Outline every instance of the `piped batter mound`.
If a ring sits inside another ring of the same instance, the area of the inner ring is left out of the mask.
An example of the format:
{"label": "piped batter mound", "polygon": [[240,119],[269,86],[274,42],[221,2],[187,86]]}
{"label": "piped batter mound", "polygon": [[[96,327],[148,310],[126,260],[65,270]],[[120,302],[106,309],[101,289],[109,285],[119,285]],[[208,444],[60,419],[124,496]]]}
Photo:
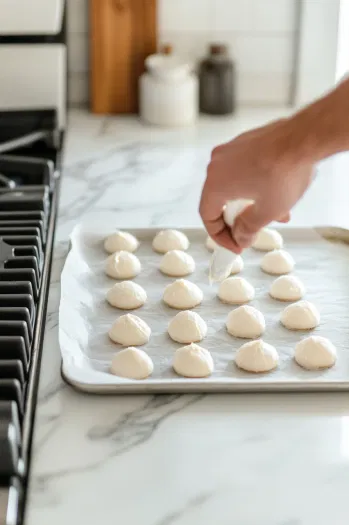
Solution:
{"label": "piped batter mound", "polygon": [[205,245],[208,251],[213,252],[218,246],[216,242],[215,242],[209,235],[206,240]]}
{"label": "piped batter mound", "polygon": [[200,315],[192,311],[187,310],[178,313],[170,322],[168,328],[168,332],[171,338],[172,339],[177,342],[187,344],[201,341],[207,335],[207,325]]}
{"label": "piped batter mound", "polygon": [[145,379],[150,376],[154,368],[152,360],[147,353],[140,349],[132,347],[129,347],[115,354],[112,360],[110,370],[112,374],[121,377],[138,380]]}
{"label": "piped batter mound", "polygon": [[335,364],[337,357],[337,352],[335,347],[329,339],[319,336],[311,336],[304,339],[297,344],[295,350],[295,360],[300,366],[308,370],[318,370],[330,368]]}
{"label": "piped batter mound", "polygon": [[181,277],[186,276],[194,272],[195,268],[195,262],[192,256],[185,252],[180,250],[171,250],[164,255],[161,261],[160,265],[160,269],[163,274],[170,276],[177,277]]}
{"label": "piped batter mound", "polygon": [[277,351],[273,346],[261,340],[257,340],[246,343],[240,347],[235,357],[235,362],[238,367],[248,372],[257,373],[264,373],[272,371],[278,366],[279,358]]}
{"label": "piped batter mound", "polygon": [[229,277],[220,283],[218,294],[219,299],[223,302],[229,304],[241,304],[246,303],[250,301],[254,298],[255,294],[254,288],[246,279],[239,277]]}
{"label": "piped batter mound", "polygon": [[127,232],[120,231],[116,231],[105,239],[104,246],[105,251],[111,254],[120,251],[134,252],[139,248],[139,243],[136,237],[131,234]]}
{"label": "piped batter mound", "polygon": [[187,346],[182,347],[176,350],[173,362],[173,368],[178,375],[191,378],[203,378],[211,375],[214,369],[214,363],[211,355],[209,351],[194,343]]}
{"label": "piped batter mound", "polygon": [[203,299],[203,294],[200,288],[195,284],[191,282],[184,279],[179,279],[165,287],[163,297],[163,301],[169,306],[173,308],[181,310],[185,310],[193,308],[201,303]]}
{"label": "piped batter mound", "polygon": [[140,346],[149,342],[151,330],[147,323],[137,316],[132,314],[126,314],[119,317],[114,323],[109,331],[109,337],[114,342],[126,346]]}
{"label": "piped batter mound", "polygon": [[284,250],[275,250],[265,254],[261,262],[261,269],[266,273],[273,275],[281,275],[290,273],[293,269],[295,265],[295,262],[293,258],[289,253]]}
{"label": "piped batter mound", "polygon": [[262,251],[270,251],[282,248],[283,244],[283,239],[280,233],[273,229],[269,228],[265,228],[260,230],[256,236],[252,245],[255,250]]}
{"label": "piped batter mound", "polygon": [[292,330],[310,330],[315,328],[319,325],[320,321],[320,314],[318,310],[314,304],[308,301],[299,301],[288,306],[284,309],[281,315],[281,322],[287,329]]}
{"label": "piped batter mound", "polygon": [[239,255],[237,256],[236,256],[230,270],[230,274],[233,275],[240,273],[243,270],[244,266],[244,262],[241,256]]}
{"label": "piped batter mound", "polygon": [[164,254],[172,250],[180,250],[184,251],[188,250],[190,244],[187,236],[183,233],[177,230],[168,229],[160,231],[155,237],[153,241],[153,250],[159,253],[163,253]]}
{"label": "piped batter mound", "polygon": [[253,339],[260,337],[264,333],[266,325],[263,314],[258,310],[252,306],[247,305],[243,305],[231,311],[228,315],[226,323],[227,330],[232,336],[240,338]]}
{"label": "piped batter mound", "polygon": [[147,299],[147,295],[144,289],[138,284],[131,281],[123,281],[125,282],[116,283],[107,293],[106,299],[111,306],[125,310],[129,310],[136,309],[144,305]]}
{"label": "piped batter mound", "polygon": [[105,264],[105,273],[110,277],[116,279],[131,279],[137,276],[141,271],[141,264],[138,258],[134,254],[125,251],[121,251],[113,254],[108,257]]}
{"label": "piped batter mound", "polygon": [[285,275],[277,278],[272,284],[269,292],[271,297],[280,301],[297,301],[303,298],[305,294],[305,288],[303,284],[300,279],[294,276],[290,275]]}

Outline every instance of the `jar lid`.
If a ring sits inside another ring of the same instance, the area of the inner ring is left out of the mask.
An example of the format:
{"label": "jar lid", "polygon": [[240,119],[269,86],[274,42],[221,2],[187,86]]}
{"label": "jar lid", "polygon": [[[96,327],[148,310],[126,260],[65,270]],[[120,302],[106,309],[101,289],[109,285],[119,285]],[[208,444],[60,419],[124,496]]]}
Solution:
{"label": "jar lid", "polygon": [[227,54],[228,50],[227,45],[218,43],[214,43],[209,45],[211,46],[209,47],[211,56],[212,55],[220,55]]}
{"label": "jar lid", "polygon": [[154,75],[160,78],[168,80],[177,80],[187,76],[191,74],[192,69],[192,65],[186,60],[174,54],[166,55],[162,53],[152,55],[148,56],[145,61],[145,65],[147,70]]}
{"label": "jar lid", "polygon": [[161,54],[168,55],[172,54],[173,50],[173,48],[171,44],[163,44],[160,49]]}

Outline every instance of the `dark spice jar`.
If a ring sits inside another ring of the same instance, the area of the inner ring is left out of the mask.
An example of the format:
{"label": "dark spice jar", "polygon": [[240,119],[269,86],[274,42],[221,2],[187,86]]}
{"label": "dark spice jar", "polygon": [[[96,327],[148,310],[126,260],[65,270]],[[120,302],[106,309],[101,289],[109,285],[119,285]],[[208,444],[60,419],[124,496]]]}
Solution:
{"label": "dark spice jar", "polygon": [[210,47],[210,55],[201,62],[199,70],[199,97],[200,111],[204,113],[215,115],[224,115],[233,113],[235,106],[235,69],[234,64],[228,54],[227,46],[222,44],[212,44]]}

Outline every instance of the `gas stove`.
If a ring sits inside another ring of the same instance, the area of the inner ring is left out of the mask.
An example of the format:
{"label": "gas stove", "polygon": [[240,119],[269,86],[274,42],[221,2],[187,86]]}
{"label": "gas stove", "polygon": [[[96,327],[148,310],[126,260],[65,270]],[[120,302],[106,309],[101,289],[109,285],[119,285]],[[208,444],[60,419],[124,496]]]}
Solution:
{"label": "gas stove", "polygon": [[52,254],[59,191],[63,133],[57,130],[55,111],[0,112],[0,524],[12,525],[19,524],[25,501],[25,493],[30,457],[31,438],[35,408]]}
{"label": "gas stove", "polygon": [[65,20],[65,0],[0,0],[0,68],[2,72],[0,84],[0,525],[17,525],[23,522],[26,498],[26,489],[30,464],[30,453],[42,348],[61,172],[61,161],[66,115],[66,92],[67,78]]}

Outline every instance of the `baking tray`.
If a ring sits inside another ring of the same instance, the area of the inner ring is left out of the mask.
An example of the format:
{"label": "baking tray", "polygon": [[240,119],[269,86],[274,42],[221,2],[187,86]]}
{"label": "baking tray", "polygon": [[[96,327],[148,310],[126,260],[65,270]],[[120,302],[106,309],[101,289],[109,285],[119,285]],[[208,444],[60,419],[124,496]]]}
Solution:
{"label": "baking tray", "polygon": [[293,358],[294,347],[298,341],[309,333],[287,331],[279,322],[280,313],[286,305],[269,297],[268,291],[274,277],[264,274],[259,266],[263,254],[252,249],[243,253],[245,267],[241,275],[248,279],[256,288],[256,297],[251,303],[265,314],[267,329],[262,338],[276,347],[280,356],[280,364],[277,370],[267,374],[251,374],[238,369],[233,362],[237,350],[246,340],[234,338],[225,331],[225,320],[232,307],[221,303],[216,297],[217,287],[208,283],[208,266],[210,254],[205,247],[206,233],[200,229],[182,229],[188,236],[191,242],[189,253],[193,255],[197,265],[195,273],[187,278],[200,285],[204,293],[204,303],[195,309],[208,323],[208,335],[201,344],[211,352],[215,362],[215,372],[211,377],[203,379],[190,379],[177,376],[170,367],[174,352],[180,345],[172,341],[167,334],[167,324],[178,311],[167,307],[162,301],[163,288],[174,279],[162,275],[158,269],[161,256],[152,251],[151,242],[158,229],[128,229],[142,242],[137,254],[141,261],[143,270],[135,280],[146,289],[148,296],[147,304],[134,312],[152,327],[152,339],[143,347],[154,360],[154,372],[149,379],[138,381],[112,376],[108,371],[113,353],[122,348],[109,340],[107,332],[117,317],[126,312],[110,307],[105,300],[106,291],[116,282],[104,275],[103,266],[106,255],[103,249],[103,241],[106,235],[118,227],[117,223],[101,218],[96,223],[86,222],[76,227],[71,235],[71,248],[62,273],[59,318],[59,338],[62,355],[62,375],[67,382],[81,391],[93,393],[151,393],[305,391],[322,391],[349,390],[349,231],[341,228],[325,228],[309,229],[284,227],[279,230],[283,235],[286,249],[294,256],[296,263],[294,274],[300,277],[307,287],[306,298],[316,304],[321,314],[321,325],[311,333],[329,337],[337,347],[338,359],[335,367],[324,371],[305,371],[296,364]]}

